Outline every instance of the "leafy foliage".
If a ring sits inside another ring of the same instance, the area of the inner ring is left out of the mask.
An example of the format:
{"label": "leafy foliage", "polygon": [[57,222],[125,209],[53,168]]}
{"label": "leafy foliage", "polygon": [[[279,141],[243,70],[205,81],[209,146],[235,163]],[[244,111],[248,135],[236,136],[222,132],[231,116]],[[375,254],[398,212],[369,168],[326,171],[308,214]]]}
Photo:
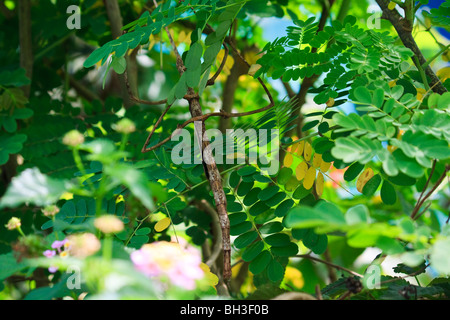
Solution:
{"label": "leafy foliage", "polygon": [[[89,292],[88,298],[196,299],[216,295],[223,287],[221,247],[227,240],[220,235],[230,233],[233,276],[229,287],[231,298],[268,299],[295,290],[315,295],[318,283],[323,299],[441,299],[449,297],[449,260],[448,192],[445,188],[450,162],[450,94],[435,94],[421,65],[415,66],[416,53],[400,43],[391,29],[366,29],[360,22],[360,13],[355,7],[342,19],[334,4],[330,9],[335,20],[306,16],[305,11],[317,13],[321,4],[303,2],[301,11],[296,1],[227,0],[194,0],[186,1],[163,1],[154,7],[149,1],[118,2],[125,25],[119,37],[111,38],[109,9],[100,1],[81,1],[82,29],[70,32],[66,27],[66,5],[61,1],[43,1],[39,7],[31,5],[33,19],[33,77],[25,67],[19,68],[20,35],[7,16],[1,18],[0,39],[12,35],[12,42],[0,41],[0,55],[7,66],[0,68],[0,157],[1,173],[0,224],[9,230],[0,233],[0,297],[18,296],[25,299],[57,299]],[[207,118],[204,128],[215,128],[228,111],[218,110],[222,101],[233,95],[232,112],[249,112],[247,117],[232,115],[234,130],[215,131],[209,145],[214,148],[219,177],[211,177],[199,155],[198,131],[187,125],[191,109],[182,100],[198,99]],[[163,260],[166,253],[151,246],[167,242],[178,242],[188,256],[202,247],[190,260],[199,262],[190,274],[202,274],[188,290],[168,276],[158,279],[139,263],[150,255],[149,266],[180,267],[177,272],[189,270],[182,253]],[[263,40],[263,31],[254,18],[286,16],[293,22],[272,41]],[[422,32],[432,32],[436,26],[448,28],[448,1],[423,16],[433,25]],[[10,279],[28,282],[43,270],[46,285],[24,293]],[[84,271],[80,287],[68,289],[69,277],[63,272],[75,267]],[[137,98],[128,96],[139,92],[151,98],[166,98],[166,111]],[[299,93],[288,99],[275,89],[280,79],[287,89],[301,82]],[[355,262],[367,248],[377,248],[380,254],[359,266]],[[401,262],[388,274],[381,274],[384,257],[395,257]],[[278,157],[276,173],[268,171],[264,159]],[[423,285],[392,276],[392,272],[418,278]],[[153,147],[168,137],[173,138],[149,153],[141,152],[143,146]],[[182,141],[174,133],[183,127],[189,138]],[[446,56],[445,45],[439,45],[441,52],[426,63]],[[113,288],[106,282],[116,277],[124,283]],[[267,103],[266,95],[271,103],[264,113],[252,111]],[[138,84],[132,83],[134,69],[139,71]],[[224,202],[229,223],[220,214]],[[232,147],[222,145],[228,139],[235,143]],[[222,186],[225,200],[216,194]],[[102,216],[112,220],[102,225]],[[61,242],[65,238],[73,247]]]}

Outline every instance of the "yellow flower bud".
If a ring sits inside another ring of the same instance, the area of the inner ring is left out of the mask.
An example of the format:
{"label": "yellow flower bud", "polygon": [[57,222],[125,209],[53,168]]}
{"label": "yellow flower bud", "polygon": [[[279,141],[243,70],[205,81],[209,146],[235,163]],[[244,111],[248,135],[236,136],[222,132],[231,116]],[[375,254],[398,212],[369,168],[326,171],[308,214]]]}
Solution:
{"label": "yellow flower bud", "polygon": [[52,217],[56,215],[59,211],[60,209],[55,205],[49,205],[51,206],[47,206],[41,210],[46,217]]}
{"label": "yellow flower bud", "polygon": [[95,227],[101,231],[106,234],[113,233],[117,233],[123,230],[124,229],[124,225],[122,221],[120,219],[113,215],[106,215],[95,219],[94,224]]}
{"label": "yellow flower bud", "polygon": [[12,230],[19,229],[21,226],[21,221],[20,219],[16,217],[12,217],[5,226],[8,230]]}
{"label": "yellow flower bud", "polygon": [[76,130],[71,130],[64,135],[63,140],[63,144],[70,146],[76,146],[83,143],[84,142],[84,138],[83,134]]}
{"label": "yellow flower bud", "polygon": [[134,122],[127,118],[123,118],[118,122],[117,123],[112,125],[113,129],[116,131],[120,133],[129,134],[137,130],[136,129]]}

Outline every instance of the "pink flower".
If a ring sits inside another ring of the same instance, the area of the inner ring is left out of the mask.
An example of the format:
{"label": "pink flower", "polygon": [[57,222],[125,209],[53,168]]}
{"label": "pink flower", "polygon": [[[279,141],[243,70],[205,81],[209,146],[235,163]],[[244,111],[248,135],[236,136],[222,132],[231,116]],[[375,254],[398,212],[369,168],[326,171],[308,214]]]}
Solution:
{"label": "pink flower", "polygon": [[56,255],[56,251],[52,250],[47,250],[43,252],[43,255],[48,258],[54,257]]}
{"label": "pink flower", "polygon": [[131,254],[131,259],[137,270],[143,273],[149,277],[166,277],[175,285],[183,288],[187,290],[193,290],[197,286],[195,281],[204,277],[204,272],[201,268],[201,258],[198,252],[183,249],[180,245],[176,243],[162,241],[144,245],[141,249],[136,251]]}
{"label": "pink flower", "polygon": [[51,273],[56,273],[58,271],[58,267],[54,266],[52,266],[48,268],[48,271]]}
{"label": "pink flower", "polygon": [[57,240],[52,243],[51,247],[54,249],[59,249],[64,246],[67,243],[67,239],[63,239],[65,240],[59,241]]}

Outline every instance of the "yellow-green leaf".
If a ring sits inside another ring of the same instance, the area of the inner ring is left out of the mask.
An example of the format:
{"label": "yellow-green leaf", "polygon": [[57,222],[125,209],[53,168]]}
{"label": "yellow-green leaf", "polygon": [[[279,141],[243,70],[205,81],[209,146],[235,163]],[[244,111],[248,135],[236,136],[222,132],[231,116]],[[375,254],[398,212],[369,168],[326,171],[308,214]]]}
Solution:
{"label": "yellow-green leaf", "polygon": [[317,153],[315,153],[313,157],[313,167],[318,168],[319,168],[322,162],[322,155]]}
{"label": "yellow-green leaf", "polygon": [[302,162],[297,166],[296,171],[296,177],[299,181],[303,180],[305,176],[308,169],[308,166],[306,162]]}
{"label": "yellow-green leaf", "polygon": [[320,172],[318,172],[317,179],[316,178],[316,183],[315,188],[316,186],[316,192],[319,197],[323,194],[324,181],[324,177],[322,173]]}
{"label": "yellow-green leaf", "polygon": [[171,223],[171,219],[168,217],[167,217],[157,222],[154,228],[155,231],[157,232],[161,232],[168,228],[169,227]]}
{"label": "yellow-green leaf", "polygon": [[303,185],[305,189],[311,189],[312,185],[313,186],[316,175],[316,170],[312,167],[311,167],[307,170],[303,183]]}
{"label": "yellow-green leaf", "polygon": [[291,153],[287,153],[285,156],[284,161],[284,166],[286,167],[290,167],[292,165],[293,161],[293,157]]}
{"label": "yellow-green leaf", "polygon": [[304,158],[306,161],[310,161],[311,159],[312,153],[312,149],[311,145],[307,142],[306,141],[304,148]]}

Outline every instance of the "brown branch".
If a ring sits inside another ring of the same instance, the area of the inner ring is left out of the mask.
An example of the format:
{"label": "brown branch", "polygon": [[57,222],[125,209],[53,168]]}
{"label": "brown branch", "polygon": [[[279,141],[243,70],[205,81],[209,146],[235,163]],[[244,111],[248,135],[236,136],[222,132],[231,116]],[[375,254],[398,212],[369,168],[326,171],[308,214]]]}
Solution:
{"label": "brown branch", "polygon": [[[225,283],[228,283],[231,278],[231,251],[230,228],[230,224],[227,211],[227,202],[225,193],[222,187],[222,178],[214,159],[211,148],[208,148],[210,142],[206,141],[202,141],[202,153],[204,161],[203,163],[206,177],[209,180],[215,203],[222,232],[223,262],[223,279]],[[194,98],[188,99],[191,116],[194,118],[203,116],[203,114],[198,95],[196,93],[192,88],[188,88],[187,94]],[[174,52],[177,58],[177,68],[181,76],[186,69],[168,28],[166,27],[165,29],[171,43]],[[202,128],[196,128],[198,137],[202,137],[205,132],[204,122],[202,122]],[[156,1],[153,0],[154,4],[157,5]]]}
{"label": "brown branch", "polygon": [[[19,27],[20,58],[20,66],[25,69],[25,73],[28,78],[32,80],[33,68],[33,54],[32,45],[31,14],[31,2],[28,0],[19,0],[18,5]],[[23,87],[23,90],[26,97],[29,97],[30,93],[30,85],[28,85]]]}
{"label": "brown branch", "polygon": [[127,71],[128,73],[128,67],[127,69],[123,74],[125,85],[127,89],[128,94],[131,100],[138,103],[142,104],[151,105],[161,105],[167,103],[167,99],[156,101],[143,100],[136,96],[134,94],[129,83],[128,76]]}
{"label": "brown branch", "polygon": [[228,48],[224,43],[224,50],[225,50],[223,59],[222,60],[221,64],[216,72],[207,82],[206,86],[210,86],[214,84],[215,82],[215,81],[222,71],[225,66],[229,54],[229,50]]}
{"label": "brown branch", "polygon": [[[228,113],[223,111],[210,113],[208,114],[203,114],[199,116],[193,117],[182,124],[178,125],[176,130],[172,132],[172,134],[157,144],[149,148],[146,148],[150,139],[151,135],[147,138],[147,143],[141,151],[144,153],[149,152],[156,149],[164,144],[168,142],[179,133],[179,131],[191,123],[197,122],[202,122],[206,121],[209,117],[223,117],[227,118],[236,117],[241,117],[250,115],[266,111],[273,107],[272,103],[260,109],[251,111],[239,113]],[[190,94],[186,96],[191,97]],[[153,131],[151,134],[153,134],[154,130]]]}
{"label": "brown branch", "polygon": [[[416,204],[411,215],[411,217],[413,220],[417,219],[417,214],[419,210],[423,204],[433,193],[439,186],[445,178],[447,174],[447,173],[450,169],[450,165],[447,165],[442,174],[439,178],[436,183],[426,195],[422,198],[421,194],[421,198]],[[429,181],[431,178],[432,174],[430,174]],[[422,192],[423,195],[424,190],[425,192],[425,187]],[[428,181],[427,180],[426,186],[428,185]]]}
{"label": "brown branch", "polygon": [[[426,63],[426,59],[425,59],[412,34],[412,26],[409,20],[401,16],[396,9],[392,10],[388,9],[389,0],[376,0],[379,6],[383,10],[382,18],[389,20],[394,27],[397,33],[405,47],[409,48],[413,52],[417,59],[412,59],[417,68],[420,70],[421,66]],[[430,84],[434,92],[441,94],[447,92],[447,90],[436,75],[429,65],[425,69],[425,73],[431,80]]]}
{"label": "brown branch", "polygon": [[169,105],[168,104],[166,108],[163,112],[155,124],[152,130],[149,134],[141,150],[142,153],[144,153],[152,150],[146,150],[152,136],[162,120],[169,110],[171,108],[172,104]]}
{"label": "brown branch", "polygon": [[[117,74],[119,80],[122,96],[124,103],[125,107],[127,108],[134,104],[132,96],[137,96],[137,79],[136,56],[135,54],[132,56],[125,55],[126,62],[127,66],[127,72],[130,72],[130,80],[125,81],[126,74]],[[123,25],[122,18],[119,5],[117,0],[104,0],[104,4],[110,25],[112,37],[113,39],[117,39],[119,37],[123,34],[122,29]]]}

